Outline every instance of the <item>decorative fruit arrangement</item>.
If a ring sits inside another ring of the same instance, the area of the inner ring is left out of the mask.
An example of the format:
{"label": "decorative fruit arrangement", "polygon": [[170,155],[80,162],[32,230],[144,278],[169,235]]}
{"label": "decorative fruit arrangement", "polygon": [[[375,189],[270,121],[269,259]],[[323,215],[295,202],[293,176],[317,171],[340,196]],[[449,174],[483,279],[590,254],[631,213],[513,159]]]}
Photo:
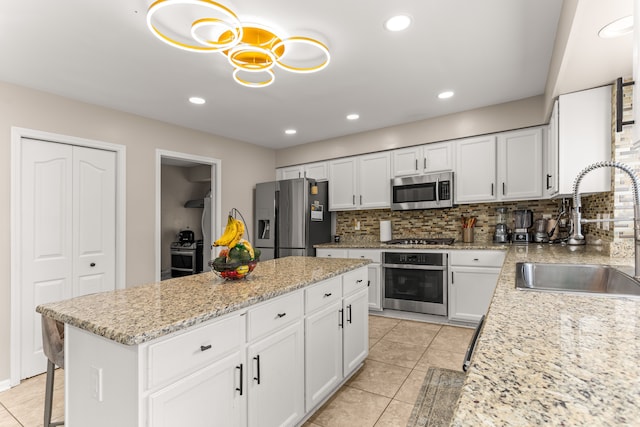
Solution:
{"label": "decorative fruit arrangement", "polygon": [[226,246],[229,248],[221,250],[217,258],[210,263],[213,269],[220,277],[231,280],[242,279],[252,272],[259,261],[260,253],[260,249],[254,249],[248,241],[242,238],[245,231],[245,226],[243,222],[229,215],[227,224],[225,229],[223,235],[214,242],[212,246]]}

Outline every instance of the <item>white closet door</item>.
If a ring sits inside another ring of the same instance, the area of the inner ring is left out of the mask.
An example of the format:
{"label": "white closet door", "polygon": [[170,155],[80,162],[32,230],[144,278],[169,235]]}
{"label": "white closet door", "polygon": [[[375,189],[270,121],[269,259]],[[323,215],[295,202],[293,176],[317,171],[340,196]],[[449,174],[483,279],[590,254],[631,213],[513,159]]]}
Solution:
{"label": "white closet door", "polygon": [[23,138],[21,146],[21,283],[21,378],[26,378],[43,372],[46,368],[46,359],[43,354],[40,315],[35,312],[35,307],[40,304],[61,300],[93,292],[115,289],[115,153],[111,152]]}
{"label": "white closet door", "polygon": [[73,239],[74,268],[72,296],[78,296],[115,289],[115,176],[116,156],[115,152],[79,147],[74,147],[73,156],[73,208],[74,216]]}

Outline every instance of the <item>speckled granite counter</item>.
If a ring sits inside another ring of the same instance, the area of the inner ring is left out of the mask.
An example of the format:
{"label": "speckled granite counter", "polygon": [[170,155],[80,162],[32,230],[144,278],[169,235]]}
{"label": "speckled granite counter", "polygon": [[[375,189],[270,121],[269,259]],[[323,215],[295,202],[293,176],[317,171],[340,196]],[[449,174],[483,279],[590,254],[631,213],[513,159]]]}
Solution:
{"label": "speckled granite counter", "polygon": [[622,297],[609,297],[521,291],[515,289],[515,263],[522,261],[631,266],[632,259],[609,256],[608,251],[589,246],[575,248],[544,245],[512,246],[507,255],[453,420],[451,426],[522,426],[545,425],[570,426],[606,426],[639,425],[640,414],[640,300]]}
{"label": "speckled granite counter", "polygon": [[369,260],[334,259],[305,257],[288,257],[259,263],[251,275],[243,280],[226,282],[209,272],[116,291],[94,294],[54,303],[39,305],[36,311],[44,315],[126,345],[139,344],[292,291],[368,264]]}

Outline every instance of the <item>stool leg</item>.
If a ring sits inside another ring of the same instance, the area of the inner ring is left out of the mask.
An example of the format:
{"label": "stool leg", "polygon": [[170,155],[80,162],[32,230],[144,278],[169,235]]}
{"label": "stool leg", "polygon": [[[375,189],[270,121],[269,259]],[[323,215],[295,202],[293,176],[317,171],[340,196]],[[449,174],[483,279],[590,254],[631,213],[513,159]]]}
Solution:
{"label": "stool leg", "polygon": [[49,359],[47,364],[46,385],[45,396],[44,419],[44,427],[50,427],[51,423],[52,409],[53,389],[54,385],[55,369],[55,364]]}

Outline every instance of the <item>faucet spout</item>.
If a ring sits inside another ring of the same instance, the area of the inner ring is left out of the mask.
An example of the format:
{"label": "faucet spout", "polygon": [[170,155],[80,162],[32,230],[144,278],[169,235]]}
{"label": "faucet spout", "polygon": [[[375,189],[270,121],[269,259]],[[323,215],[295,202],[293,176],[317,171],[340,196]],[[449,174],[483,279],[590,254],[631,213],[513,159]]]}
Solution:
{"label": "faucet spout", "polygon": [[573,231],[567,243],[570,245],[585,245],[585,239],[581,231],[582,212],[581,199],[579,188],[581,182],[585,175],[593,170],[606,167],[619,169],[625,172],[631,178],[634,203],[634,232],[635,254],[635,276],[640,277],[640,212],[639,179],[631,167],[623,163],[611,161],[602,161],[590,165],[583,169],[577,176],[573,185],[573,204],[574,208],[573,217]]}

